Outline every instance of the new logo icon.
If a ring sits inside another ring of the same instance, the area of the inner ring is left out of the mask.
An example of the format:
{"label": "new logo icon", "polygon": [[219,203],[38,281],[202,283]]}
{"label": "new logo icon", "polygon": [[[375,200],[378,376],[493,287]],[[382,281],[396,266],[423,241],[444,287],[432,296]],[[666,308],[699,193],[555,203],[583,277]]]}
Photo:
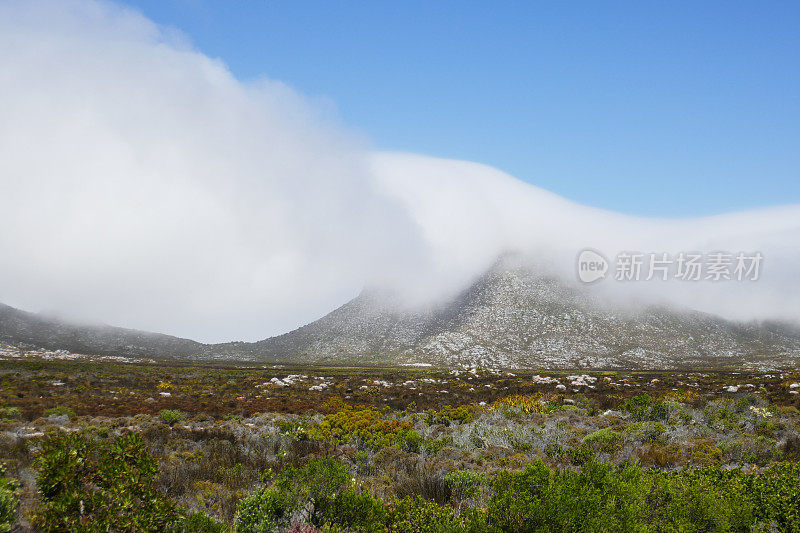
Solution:
{"label": "new logo icon", "polygon": [[608,270],[609,266],[608,262],[604,256],[595,250],[589,249],[584,249],[578,254],[577,268],[578,278],[585,283],[592,283],[604,278]]}

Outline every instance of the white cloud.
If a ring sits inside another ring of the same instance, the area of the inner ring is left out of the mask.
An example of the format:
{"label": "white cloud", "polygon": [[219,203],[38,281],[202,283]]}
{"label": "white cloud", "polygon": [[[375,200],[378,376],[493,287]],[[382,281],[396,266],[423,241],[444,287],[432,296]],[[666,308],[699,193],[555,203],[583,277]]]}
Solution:
{"label": "white cloud", "polygon": [[[257,338],[276,333],[320,315],[359,290],[365,277],[392,254],[390,241],[404,241],[409,223],[394,202],[374,191],[359,139],[327,120],[305,98],[278,82],[241,83],[219,62],[206,57],[136,13],[111,4],[88,2],[3,3],[0,13],[0,178],[2,185],[0,246],[7,258],[0,265],[0,299],[27,309],[52,309],[72,316],[208,339]],[[404,250],[413,252],[413,243],[404,243]]]}
{"label": "white cloud", "polygon": [[372,168],[379,182],[404,203],[422,228],[433,267],[426,272],[431,285],[420,285],[427,293],[431,286],[455,290],[483,271],[504,251],[520,251],[569,280],[576,280],[575,263],[578,252],[588,247],[602,251],[612,261],[618,252],[631,251],[676,254],[682,251],[716,252],[761,252],[764,257],[760,280],[753,282],[639,282],[626,284],[610,280],[591,287],[611,298],[663,303],[688,307],[735,319],[786,319],[800,321],[800,275],[800,205],[692,219],[651,219],[628,216],[580,205],[523,182],[485,165],[404,154],[378,154],[372,156]]}
{"label": "white cloud", "polygon": [[176,334],[203,340],[260,339],[313,320],[355,294],[366,282],[399,285],[412,300],[456,291],[506,250],[521,249],[564,269],[571,268],[576,250],[588,245],[602,250],[759,249],[767,256],[764,280],[747,286],[687,286],[665,292],[648,288],[648,294],[736,317],[779,316],[800,319],[800,306],[796,305],[800,210],[789,208],[687,221],[665,221],[636,219],[580,206],[482,165],[409,155],[371,153],[363,140],[329,118],[316,104],[277,81],[243,83],[232,76],[225,65],[194,50],[178,32],[160,27],[135,12],[107,2],[63,2],[0,3],[0,244],[0,301],[30,310],[52,310],[78,318]]}

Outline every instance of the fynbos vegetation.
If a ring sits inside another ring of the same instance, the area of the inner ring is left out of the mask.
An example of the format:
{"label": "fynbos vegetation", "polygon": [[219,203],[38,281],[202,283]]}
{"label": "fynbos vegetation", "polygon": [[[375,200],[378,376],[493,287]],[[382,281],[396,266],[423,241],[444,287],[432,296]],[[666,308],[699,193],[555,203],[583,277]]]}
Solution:
{"label": "fynbos vegetation", "polygon": [[800,419],[797,374],[597,373],[588,375],[514,373],[442,372],[424,369],[201,368],[42,361],[0,363],[0,390],[2,405],[0,459],[8,466],[0,478],[0,529],[48,531],[431,532],[602,531],[794,531],[800,529]]}

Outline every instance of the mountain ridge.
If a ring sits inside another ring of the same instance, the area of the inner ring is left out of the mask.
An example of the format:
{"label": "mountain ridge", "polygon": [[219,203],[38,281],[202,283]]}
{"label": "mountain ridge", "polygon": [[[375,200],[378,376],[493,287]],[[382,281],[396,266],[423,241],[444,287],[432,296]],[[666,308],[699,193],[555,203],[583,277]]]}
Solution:
{"label": "mountain ridge", "polygon": [[800,326],[768,322],[739,323],[696,311],[651,305],[632,308],[608,302],[585,286],[574,285],[515,258],[503,258],[468,288],[447,302],[409,309],[391,292],[367,289],[355,298],[317,320],[286,333],[259,341],[204,344],[187,339],[109,326],[76,325],[0,305],[0,341],[92,355],[117,355],[168,359],[325,364],[387,365],[420,364],[457,368],[543,368],[664,369],[688,367],[774,369],[800,363]]}
{"label": "mountain ridge", "polygon": [[354,360],[378,363],[388,360],[401,364],[428,363],[438,366],[469,367],[473,366],[573,368],[668,368],[690,365],[716,366],[757,362],[765,358],[781,362],[795,362],[800,354],[800,336],[786,327],[770,323],[738,323],[696,311],[679,311],[663,306],[648,306],[635,310],[611,306],[581,289],[569,286],[554,276],[543,275],[534,268],[500,262],[465,291],[446,304],[425,310],[407,313],[373,304],[374,294],[365,293],[317,321],[286,334],[255,343],[262,354],[291,354],[295,359],[319,363]]}
{"label": "mountain ridge", "polygon": [[18,346],[52,350],[63,350],[81,354],[111,356],[160,358],[174,359],[188,357],[199,352],[204,345],[195,341],[163,334],[104,325],[88,325],[75,323],[40,314],[20,310],[4,304],[0,304],[0,341]]}

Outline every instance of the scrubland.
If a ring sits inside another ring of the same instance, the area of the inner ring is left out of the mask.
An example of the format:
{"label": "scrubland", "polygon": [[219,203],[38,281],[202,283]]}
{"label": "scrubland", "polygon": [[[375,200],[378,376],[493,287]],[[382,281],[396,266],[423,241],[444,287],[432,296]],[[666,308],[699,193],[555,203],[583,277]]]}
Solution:
{"label": "scrubland", "polygon": [[108,362],[0,361],[0,458],[5,466],[0,482],[0,530],[87,531],[438,531],[800,531],[800,373],[749,374],[727,373],[514,372],[440,371],[425,368],[223,367],[117,364]]}

